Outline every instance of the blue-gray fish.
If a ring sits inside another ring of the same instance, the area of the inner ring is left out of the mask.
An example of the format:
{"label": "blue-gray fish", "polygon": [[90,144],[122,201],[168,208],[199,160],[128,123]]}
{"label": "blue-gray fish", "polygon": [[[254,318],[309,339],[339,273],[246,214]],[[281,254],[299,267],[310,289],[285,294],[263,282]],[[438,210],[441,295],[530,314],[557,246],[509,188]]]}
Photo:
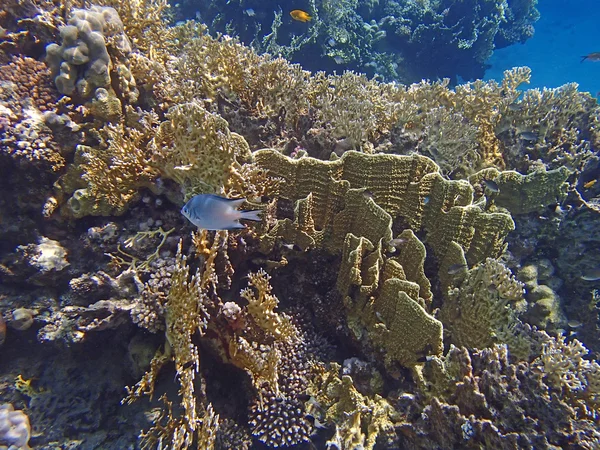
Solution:
{"label": "blue-gray fish", "polygon": [[211,194],[200,194],[193,197],[182,207],[181,212],[188,220],[199,228],[209,230],[223,230],[242,229],[246,227],[238,221],[243,220],[261,221],[260,215],[261,210],[243,211],[237,210],[247,199],[231,199]]}
{"label": "blue-gray fish", "polygon": [[585,281],[599,281],[600,279],[600,268],[595,268],[580,276],[582,277],[579,277]]}
{"label": "blue-gray fish", "polygon": [[522,131],[524,132],[520,132],[519,135],[520,139],[527,141],[537,141],[538,139],[538,134],[532,131]]}

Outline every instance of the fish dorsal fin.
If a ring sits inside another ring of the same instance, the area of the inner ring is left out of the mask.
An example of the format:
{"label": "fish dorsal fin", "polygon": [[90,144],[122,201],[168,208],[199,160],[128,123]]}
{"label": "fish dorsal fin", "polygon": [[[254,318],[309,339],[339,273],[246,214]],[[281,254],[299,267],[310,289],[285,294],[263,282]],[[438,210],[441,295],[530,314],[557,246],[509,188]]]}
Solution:
{"label": "fish dorsal fin", "polygon": [[246,199],[244,198],[240,198],[238,199],[226,199],[230,205],[234,208],[238,208],[242,206],[246,201]]}

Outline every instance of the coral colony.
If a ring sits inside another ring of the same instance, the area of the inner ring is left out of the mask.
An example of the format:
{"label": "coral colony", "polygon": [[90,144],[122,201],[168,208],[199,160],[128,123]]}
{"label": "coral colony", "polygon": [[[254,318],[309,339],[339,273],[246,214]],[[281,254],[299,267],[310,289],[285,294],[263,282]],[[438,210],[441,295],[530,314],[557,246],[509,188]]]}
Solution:
{"label": "coral colony", "polygon": [[[160,0],[134,2],[7,0],[0,15],[0,363],[0,447],[14,449],[100,448],[189,449],[305,449],[600,448],[600,389],[598,293],[600,239],[600,162],[594,150],[600,143],[600,109],[595,99],[572,84],[553,89],[523,90],[531,75],[525,66],[506,71],[503,80],[452,85],[449,79],[403,84],[415,77],[462,76],[426,61],[419,65],[417,46],[435,60],[460,48],[475,74],[494,48],[528,38],[536,17],[535,2],[521,2],[511,9],[486,0],[477,21],[456,7],[427,9],[426,2],[371,2],[362,10],[352,1],[313,0],[301,11],[270,10],[271,27],[255,27],[253,47],[217,31],[229,22],[231,34],[245,21],[267,20],[264,4],[220,5],[238,18],[220,19],[210,1],[195,16],[207,22],[173,20],[181,11]],[[322,58],[375,74],[313,72],[284,58],[300,57],[309,44]],[[370,46],[394,37],[398,48],[377,53]],[[460,20],[475,27],[458,37],[447,35]],[[254,221],[237,221],[245,211]]]}

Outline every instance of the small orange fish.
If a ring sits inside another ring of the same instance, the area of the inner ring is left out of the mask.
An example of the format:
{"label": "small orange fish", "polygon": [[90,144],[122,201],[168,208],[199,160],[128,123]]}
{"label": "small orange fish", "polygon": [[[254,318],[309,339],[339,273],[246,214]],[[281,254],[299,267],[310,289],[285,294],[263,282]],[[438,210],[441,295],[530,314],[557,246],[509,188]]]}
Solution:
{"label": "small orange fish", "polygon": [[592,187],[596,184],[597,180],[598,179],[594,179],[589,181],[585,183],[584,183],[583,187],[586,189],[588,189]]}
{"label": "small orange fish", "polygon": [[309,14],[304,11],[300,10],[294,10],[290,12],[291,17],[295,20],[303,22],[307,22],[311,20],[313,18]]}
{"label": "small orange fish", "polygon": [[593,61],[600,61],[600,52],[596,52],[580,57],[582,58],[581,61],[582,62],[586,60]]}

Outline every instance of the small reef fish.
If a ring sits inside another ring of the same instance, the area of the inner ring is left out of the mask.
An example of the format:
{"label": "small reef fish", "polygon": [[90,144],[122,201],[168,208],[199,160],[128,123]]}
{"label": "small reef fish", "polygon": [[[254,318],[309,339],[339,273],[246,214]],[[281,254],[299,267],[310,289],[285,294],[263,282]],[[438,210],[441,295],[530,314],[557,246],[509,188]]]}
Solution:
{"label": "small reef fish", "polygon": [[293,10],[290,12],[290,16],[295,20],[302,22],[307,22],[311,20],[313,18],[309,14],[304,11],[300,10]]}
{"label": "small reef fish", "polygon": [[247,8],[249,9],[244,10],[244,14],[248,15],[250,17],[254,17],[256,15],[254,10],[251,8]]}
{"label": "small reef fish", "polygon": [[230,199],[216,195],[210,194],[200,194],[193,197],[182,207],[181,212],[188,220],[199,228],[209,230],[223,230],[242,229],[246,227],[238,221],[242,220],[261,221],[260,215],[261,210],[243,211],[236,210],[247,200],[245,198],[239,199]]}
{"label": "small reef fish", "polygon": [[600,268],[596,268],[596,269],[591,270],[580,277],[582,280],[587,281],[596,281],[600,280]]}
{"label": "small reef fish", "polygon": [[395,238],[389,241],[388,245],[391,247],[397,248],[402,246],[408,242],[408,239],[404,238],[398,238],[400,237],[396,238]]}
{"label": "small reef fish", "polygon": [[582,326],[582,323],[579,321],[572,319],[568,321],[567,324],[570,328],[578,328]]}
{"label": "small reef fish", "polygon": [[492,180],[484,180],[484,184],[487,189],[492,192],[495,193],[499,192],[499,187],[497,183]]}
{"label": "small reef fish", "polygon": [[465,264],[454,264],[449,267],[447,273],[450,275],[455,275],[464,271],[468,269],[468,266]]}
{"label": "small reef fish", "polygon": [[523,140],[530,141],[536,141],[538,140],[538,136],[537,133],[530,131],[526,131],[519,133],[519,137]]}
{"label": "small reef fish", "polygon": [[587,182],[582,186],[586,189],[589,189],[595,185],[597,181],[597,179],[594,179]]}
{"label": "small reef fish", "polygon": [[333,59],[336,64],[340,65],[344,63],[344,58],[340,56],[335,56]]}
{"label": "small reef fish", "polygon": [[580,57],[582,58],[581,61],[582,62],[586,60],[593,61],[600,61],[600,52],[594,52],[587,55]]}

